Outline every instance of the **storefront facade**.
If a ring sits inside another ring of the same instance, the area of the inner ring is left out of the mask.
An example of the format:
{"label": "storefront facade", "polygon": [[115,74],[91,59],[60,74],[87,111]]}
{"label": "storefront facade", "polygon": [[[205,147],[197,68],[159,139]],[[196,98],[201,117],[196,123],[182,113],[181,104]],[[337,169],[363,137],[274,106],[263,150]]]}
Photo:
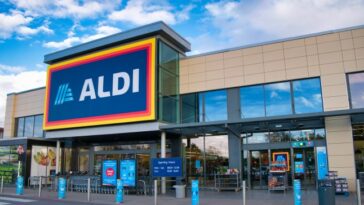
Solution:
{"label": "storefront facade", "polygon": [[[66,175],[70,171],[82,174],[100,175],[102,161],[108,159],[136,159],[138,179],[151,180],[151,159],[158,157],[182,157],[185,181],[198,177],[204,187],[214,187],[215,173],[224,173],[229,168],[238,170],[242,178],[246,179],[251,189],[266,189],[269,183],[268,174],[280,159],[284,165],[289,187],[294,179],[301,179],[306,188],[315,188],[317,179],[330,170],[338,171],[339,175],[348,178],[349,190],[355,190],[355,180],[363,166],[361,153],[364,118],[364,27],[344,29],[254,45],[246,46],[186,57],[185,53],[191,49],[189,43],[164,24],[159,22],[44,56],[48,65],[48,87],[8,95],[3,139],[0,146],[21,139],[28,144],[24,169],[25,176],[49,175],[56,171]],[[146,64],[141,63],[144,53],[140,52],[140,57],[133,56],[118,60],[128,62],[130,70],[113,78],[117,70],[109,70],[102,65],[76,70],[75,66],[86,65],[120,55],[127,49],[137,52],[146,45],[151,43]],[[114,86],[119,78],[128,83],[129,90],[123,90],[124,86]],[[43,163],[43,156],[51,156],[51,163]],[[148,68],[144,76],[142,69],[135,70],[144,66]],[[34,166],[45,166],[40,171]],[[135,84],[137,78],[141,81],[140,85]],[[61,150],[56,158],[53,153]],[[141,94],[137,99],[132,94]],[[112,101],[115,96],[121,98]]]}

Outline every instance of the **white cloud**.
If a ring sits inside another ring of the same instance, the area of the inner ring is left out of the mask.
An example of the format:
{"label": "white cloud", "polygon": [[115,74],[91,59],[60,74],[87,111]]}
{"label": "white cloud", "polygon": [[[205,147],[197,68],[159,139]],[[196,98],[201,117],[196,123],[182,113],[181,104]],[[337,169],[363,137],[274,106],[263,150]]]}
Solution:
{"label": "white cloud", "polygon": [[12,3],[20,10],[24,11],[25,14],[33,16],[50,16],[60,18],[65,18],[69,17],[78,19],[91,18],[95,18],[100,15],[105,13],[105,12],[113,10],[120,5],[121,0],[89,0],[85,1],[71,0],[56,0],[52,1],[46,0],[38,0],[34,1],[24,0],[12,0]]}
{"label": "white cloud", "polygon": [[283,91],[287,92],[290,91],[290,84],[286,82],[281,82],[283,83],[278,83],[268,84],[266,87],[265,85],[266,89],[275,90]]}
{"label": "white cloud", "polygon": [[116,21],[121,21],[131,23],[137,25],[142,25],[158,21],[163,21],[169,24],[173,25],[179,22],[184,21],[189,19],[189,13],[194,7],[191,5],[187,6],[180,11],[177,11],[177,9],[172,7],[164,1],[139,0],[131,0],[127,3],[126,7],[120,10],[112,12],[109,16],[109,19]]}
{"label": "white cloud", "polygon": [[104,25],[101,25],[95,29],[96,33],[93,35],[86,35],[79,37],[73,36],[75,35],[74,30],[75,29],[74,25],[68,33],[68,38],[67,38],[62,41],[57,42],[55,41],[47,42],[43,44],[44,47],[49,48],[58,49],[62,49],[70,47],[76,44],[88,42],[97,39],[114,34],[122,31],[118,28]]}
{"label": "white cloud", "polygon": [[[7,94],[13,92],[17,92],[26,90],[38,87],[45,86],[46,72],[44,71],[25,71],[21,72],[17,72],[13,74],[1,74],[1,71],[0,74],[0,127],[3,127],[5,113],[6,99]],[[6,66],[4,67],[8,67],[10,66]]]}
{"label": "white cloud", "polygon": [[[225,43],[225,47],[233,47],[241,45],[288,37],[341,28],[364,24],[364,0],[349,0],[345,1],[337,0],[301,0],[249,1],[231,1],[221,0],[220,2],[208,3],[205,7],[208,13],[208,19],[215,29],[218,29],[218,34],[215,38],[217,41],[221,40]],[[203,48],[198,48],[196,49],[203,50]]]}
{"label": "white cloud", "polygon": [[0,75],[6,74],[17,73],[21,72],[25,70],[25,68],[21,66],[12,66],[0,64]]}
{"label": "white cloud", "polygon": [[22,14],[18,12],[14,12],[10,14],[8,14],[0,13],[0,39],[6,39],[12,37],[13,34],[17,34],[20,40],[21,39],[26,38],[30,36],[39,33],[53,34],[53,30],[49,29],[47,24],[34,28],[29,27],[29,24],[33,21],[32,17],[25,16]]}

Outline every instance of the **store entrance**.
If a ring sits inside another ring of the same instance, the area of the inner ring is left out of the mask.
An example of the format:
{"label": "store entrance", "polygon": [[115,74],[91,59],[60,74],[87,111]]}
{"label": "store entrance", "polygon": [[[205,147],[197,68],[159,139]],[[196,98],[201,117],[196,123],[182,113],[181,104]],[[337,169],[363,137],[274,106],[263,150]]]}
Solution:
{"label": "store entrance", "polygon": [[313,188],[315,187],[316,177],[316,167],[314,147],[309,147],[311,148],[297,148],[293,149],[294,155],[293,153],[294,174],[294,179],[300,179],[301,181],[302,186],[306,188]]}
{"label": "store entrance", "polygon": [[137,167],[137,174],[138,180],[141,180],[148,181],[150,177],[150,154],[138,153],[136,154],[95,154],[94,159],[94,173],[97,175],[101,175],[102,161],[107,160],[113,160],[132,159],[136,159]]}
{"label": "store entrance", "polygon": [[258,151],[250,151],[250,175],[251,185],[253,189],[267,189],[268,181],[269,161],[269,155],[268,150],[262,150]]}

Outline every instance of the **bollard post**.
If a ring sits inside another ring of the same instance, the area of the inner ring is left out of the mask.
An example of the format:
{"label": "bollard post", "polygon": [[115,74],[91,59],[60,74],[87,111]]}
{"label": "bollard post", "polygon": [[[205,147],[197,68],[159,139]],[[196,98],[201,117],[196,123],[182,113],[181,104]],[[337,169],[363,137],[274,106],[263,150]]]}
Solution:
{"label": "bollard post", "polygon": [[362,204],[361,201],[361,190],[360,181],[361,180],[357,179],[357,188],[356,186],[357,192],[357,205],[361,205]]}
{"label": "bollard post", "polygon": [[2,175],[1,180],[1,188],[0,193],[3,193],[3,189],[4,177]]}
{"label": "bollard post", "polygon": [[123,197],[123,184],[121,179],[117,179],[116,194],[116,202],[117,204],[122,203],[124,202]]}
{"label": "bollard post", "polygon": [[191,190],[192,194],[191,199],[192,205],[197,205],[201,204],[199,202],[199,181],[197,180],[192,180],[192,185]]}
{"label": "bollard post", "polygon": [[17,178],[16,187],[16,195],[23,195],[24,191],[24,178],[22,176],[18,176]]}
{"label": "bollard post", "polygon": [[41,195],[42,183],[42,179],[43,178],[39,177],[39,184],[38,197],[42,196]]}
{"label": "bollard post", "polygon": [[243,180],[242,187],[242,193],[243,201],[243,205],[246,205],[246,182],[247,181]]}
{"label": "bollard post", "polygon": [[58,187],[58,199],[65,199],[66,195],[66,179],[64,178],[59,178]]}
{"label": "bollard post", "polygon": [[154,180],[154,205],[157,205],[157,200],[158,188],[158,184],[157,180]]}
{"label": "bollard post", "polygon": [[87,189],[87,201],[90,201],[91,187],[91,178],[88,178]]}
{"label": "bollard post", "polygon": [[302,205],[301,187],[301,183],[300,180],[296,179],[294,181],[294,205]]}

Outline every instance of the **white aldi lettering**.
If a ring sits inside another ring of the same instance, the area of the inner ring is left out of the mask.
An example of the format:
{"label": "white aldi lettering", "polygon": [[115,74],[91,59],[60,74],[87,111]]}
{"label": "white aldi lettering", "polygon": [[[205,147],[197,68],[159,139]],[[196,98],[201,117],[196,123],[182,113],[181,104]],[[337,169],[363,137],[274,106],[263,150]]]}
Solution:
{"label": "white aldi lettering", "polygon": [[[122,95],[126,93],[130,88],[130,84],[132,83],[132,93],[138,93],[139,91],[139,69],[133,69],[132,80],[132,82],[131,82],[129,74],[126,72],[121,72],[115,73],[113,74],[112,87],[112,91],[105,91],[104,88],[104,76],[99,76],[97,86],[98,84],[97,91],[96,93],[92,77],[87,79],[86,79],[83,84],[82,90],[80,96],[79,101],[83,101],[88,97],[92,100],[96,99],[97,97],[102,98],[110,97],[111,95],[114,96]],[[121,87],[120,89],[120,81],[124,81]],[[96,94],[97,92],[97,96],[96,98]]]}

